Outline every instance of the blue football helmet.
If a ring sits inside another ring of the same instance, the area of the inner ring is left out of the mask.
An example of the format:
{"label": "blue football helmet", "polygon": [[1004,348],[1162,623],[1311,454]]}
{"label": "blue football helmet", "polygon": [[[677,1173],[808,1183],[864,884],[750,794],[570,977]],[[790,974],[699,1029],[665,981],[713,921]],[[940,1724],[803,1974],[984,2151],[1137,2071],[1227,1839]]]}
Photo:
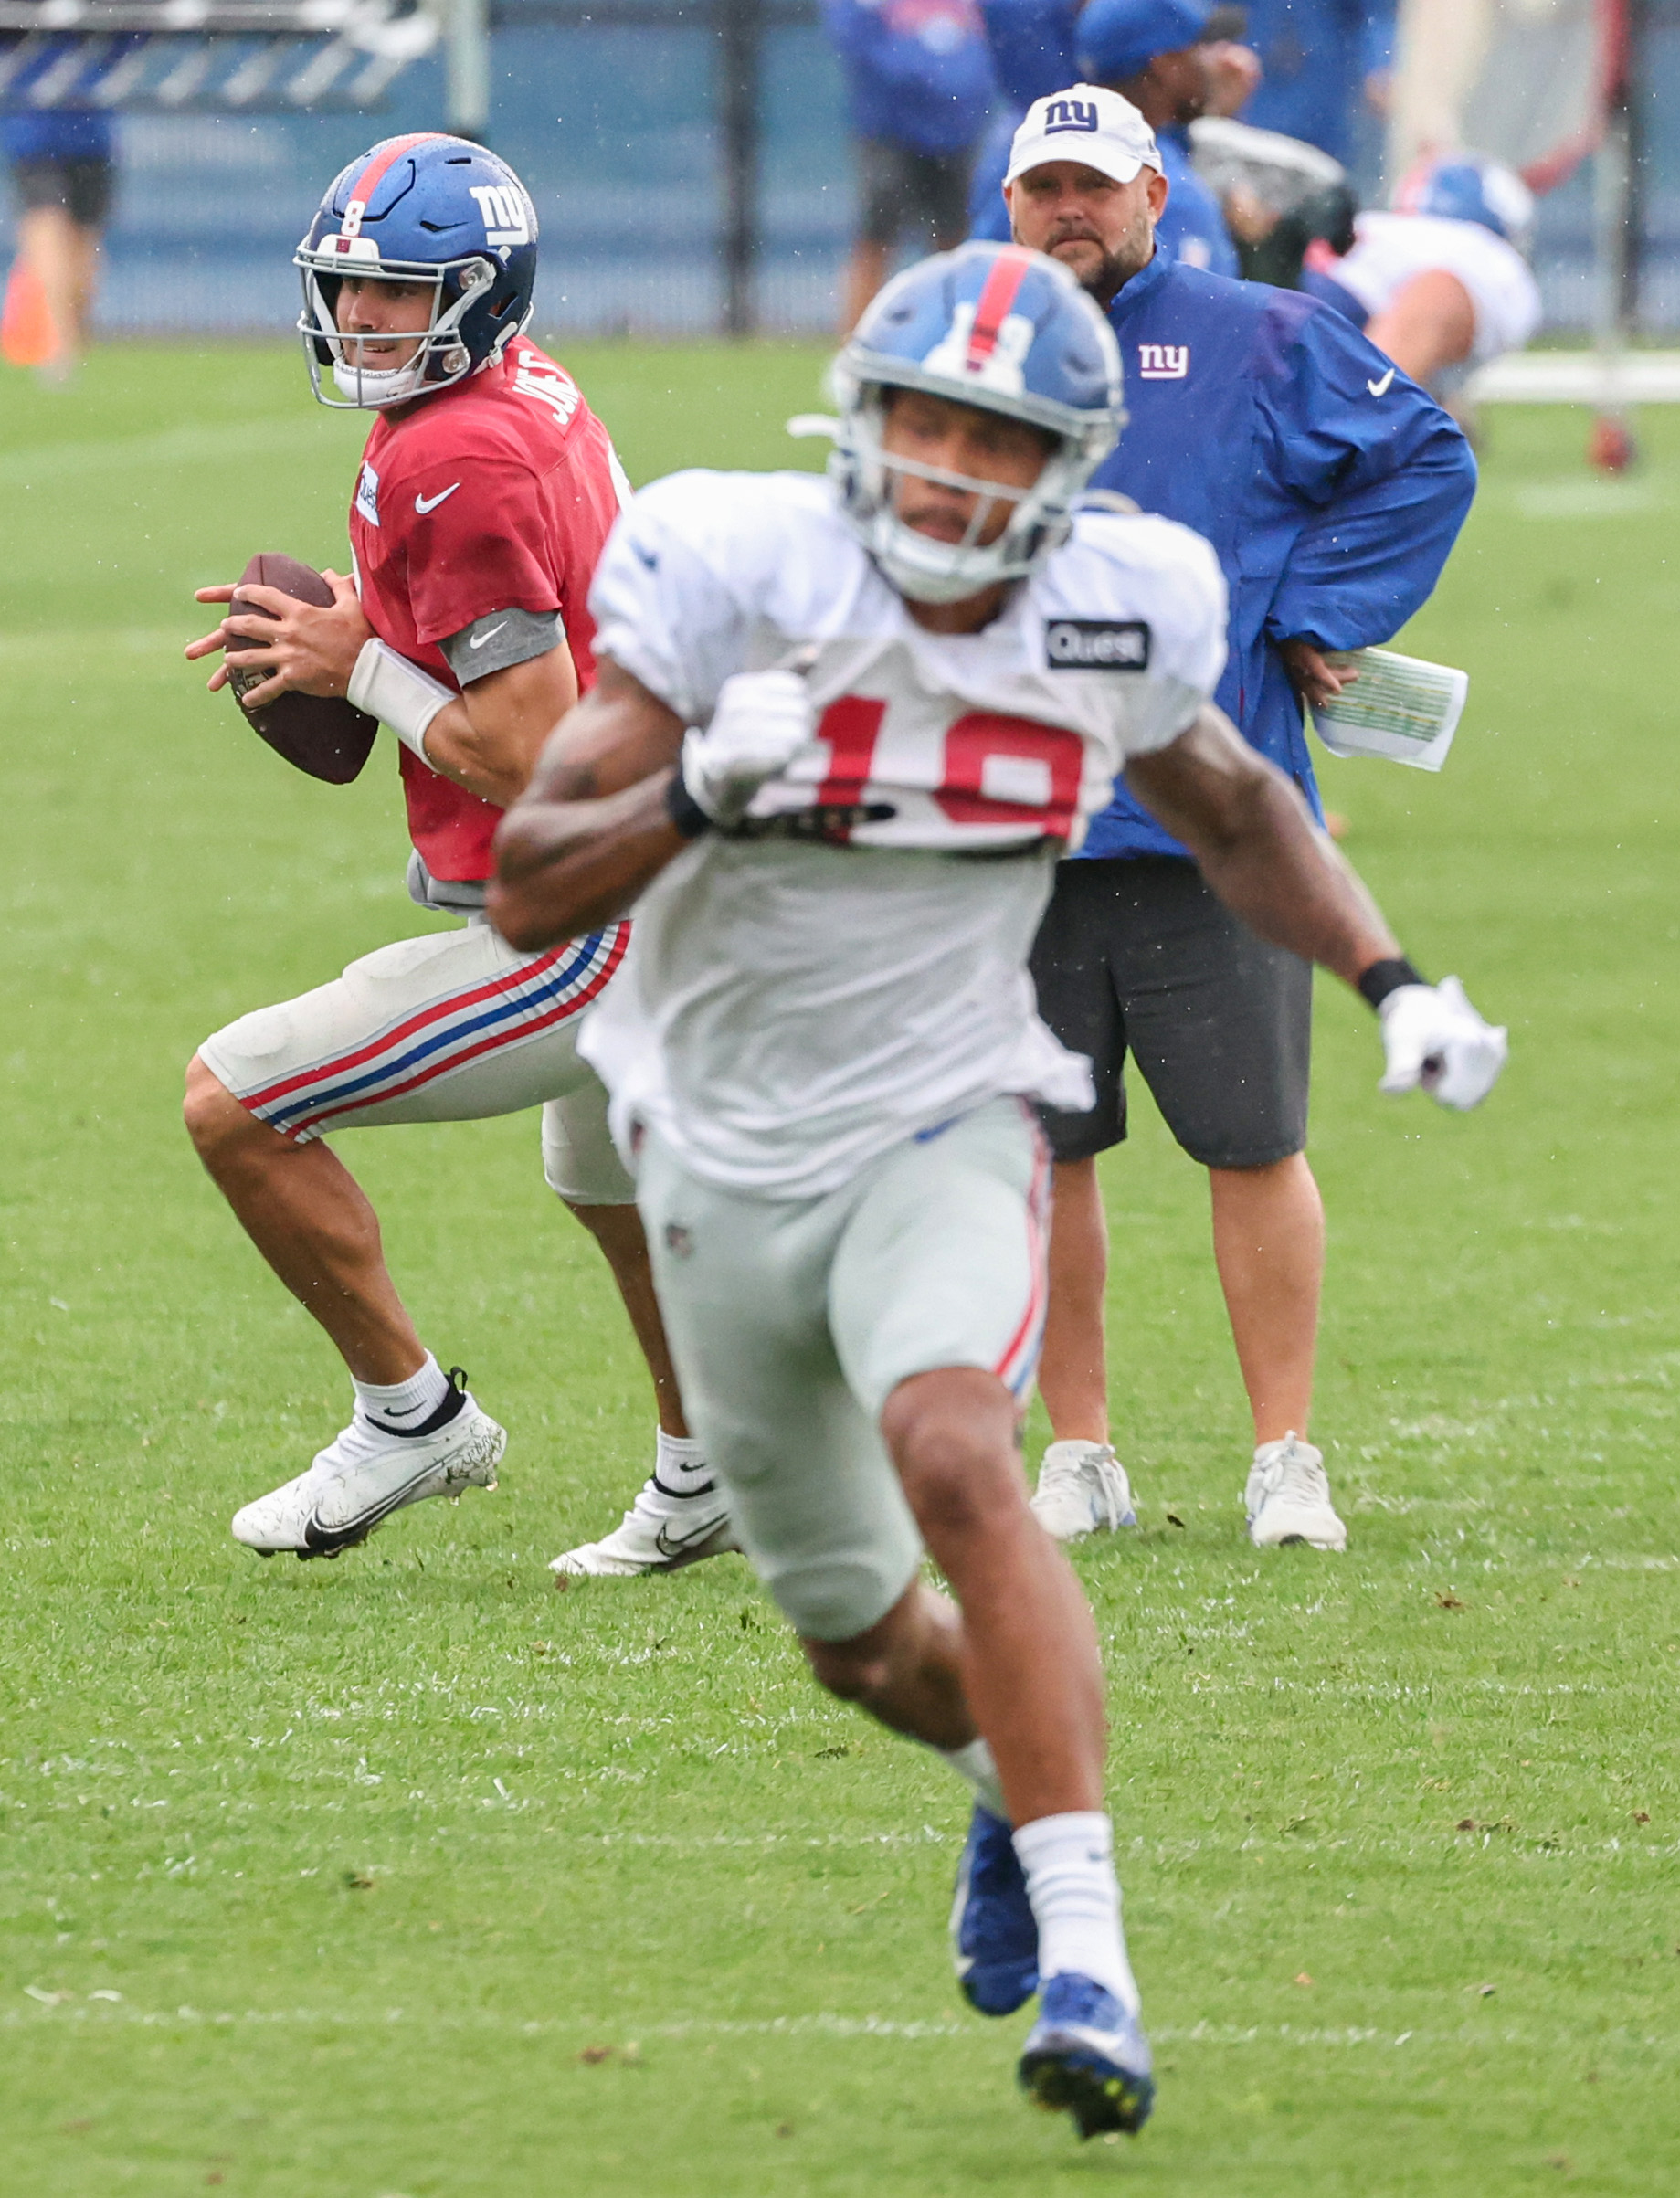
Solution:
{"label": "blue football helmet", "polygon": [[[926,603],[957,601],[999,581],[1024,577],[1068,537],[1074,503],[1125,425],[1120,352],[1105,317],[1064,266],[1021,246],[973,241],[906,269],[878,294],[830,369],[830,385],[840,417],[829,470],[851,528],[900,594]],[[883,449],[887,392],[917,390],[1027,423],[1057,438],[1036,482],[1027,491],[945,472]],[[962,543],[941,543],[905,526],[896,514],[895,474],[908,474],[961,489],[980,498]],[[1009,521],[995,543],[978,541],[988,513],[998,499],[1013,505]]]}
{"label": "blue football helmet", "polygon": [[[384,408],[450,386],[492,365],[532,317],[538,222],[528,193],[510,166],[477,143],[446,134],[425,132],[384,140],[345,168],[328,189],[293,259],[303,279],[303,310],[299,322],[317,400],[336,408]],[[335,318],[340,285],[346,275],[428,285],[432,295],[415,356],[394,369],[363,365],[362,346],[340,334]],[[336,397],[323,390],[322,368],[330,368]]]}
{"label": "blue football helmet", "polygon": [[1516,172],[1487,155],[1471,152],[1421,160],[1404,176],[1394,195],[1395,210],[1468,221],[1487,228],[1520,250],[1526,249],[1535,211],[1533,195]]}

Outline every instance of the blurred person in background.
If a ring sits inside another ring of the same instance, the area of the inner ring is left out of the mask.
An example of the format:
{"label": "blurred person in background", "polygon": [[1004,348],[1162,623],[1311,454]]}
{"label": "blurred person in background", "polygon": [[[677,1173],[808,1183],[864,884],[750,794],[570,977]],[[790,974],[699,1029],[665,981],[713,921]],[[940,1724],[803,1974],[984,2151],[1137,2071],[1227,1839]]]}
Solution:
{"label": "blurred person in background", "polygon": [[[1155,247],[1155,226],[1168,200],[1159,152],[1142,114],[1116,93],[1078,83],[1031,109],[1016,139],[1008,187],[1016,239],[1062,260],[1106,312],[1122,351],[1129,427],[1091,482],[1192,528],[1215,548],[1229,587],[1228,662],[1215,697],[1249,743],[1280,767],[1321,819],[1302,708],[1333,697],[1345,682],[1325,655],[1387,641],[1430,596],[1473,499],[1476,468],[1462,434],[1440,407],[1337,312],[1298,291],[1233,280],[1171,259]],[[1187,850],[1119,785],[1074,859],[1062,863],[1032,958],[1041,1015],[1063,1043],[1094,1060],[1099,1100],[1092,1113],[1045,1115],[1055,1166],[1050,1308],[1039,1382],[1052,1428],[1033,1508],[1058,1539],[1133,1523],[1128,1481],[1109,1443],[1104,1322],[1108,1235],[1095,1159],[1125,1137],[1125,1057],[1129,1051],[1180,1147],[1209,1172],[1215,1258],[1253,1421],[1255,1448],[1244,1494],[1251,1538],[1258,1548],[1296,1541],[1336,1551],[1347,1543],[1318,1450],[1307,1441],[1324,1257],[1323,1206],[1306,1156],[1312,974],[1305,960],[1264,942],[1217,904]]]}
{"label": "blurred person in background", "polygon": [[1347,315],[1400,369],[1457,410],[1463,385],[1475,369],[1527,344],[1539,325],[1542,300],[1524,254],[1533,219],[1533,196],[1516,172],[1485,155],[1464,152],[1421,160],[1400,184],[1392,209],[1358,215],[1352,248],[1340,258],[1318,247],[1309,250],[1301,286]]}
{"label": "blurred person in background", "polygon": [[906,237],[925,229],[937,250],[951,249],[966,234],[969,186],[975,153],[991,107],[995,85],[986,38],[974,0],[822,0],[825,26],[844,67],[859,168],[861,217],[844,278],[842,333],[850,333],[890,272],[893,256]]}
{"label": "blurred person in background", "polygon": [[74,101],[44,108],[28,104],[32,87],[65,58],[62,42],[53,41],[8,87],[9,108],[0,118],[0,142],[10,167],[17,204],[16,252],[5,307],[5,354],[16,363],[35,365],[43,382],[59,386],[70,382],[87,348],[97,285],[100,242],[112,200],[115,171],[112,121],[108,111],[91,102],[96,83],[134,40],[115,40],[74,86]]}
{"label": "blurred person in background", "polygon": [[1243,122],[1306,141],[1347,166],[1358,164],[1367,120],[1386,113],[1392,61],[1396,0],[1247,0],[1248,33],[1263,71],[1260,85],[1240,112]]}

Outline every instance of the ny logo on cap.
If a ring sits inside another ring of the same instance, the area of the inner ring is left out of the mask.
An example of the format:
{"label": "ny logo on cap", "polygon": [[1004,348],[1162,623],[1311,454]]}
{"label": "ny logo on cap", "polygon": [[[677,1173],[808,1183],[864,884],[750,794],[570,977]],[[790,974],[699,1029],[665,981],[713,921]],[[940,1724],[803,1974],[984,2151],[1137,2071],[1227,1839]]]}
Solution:
{"label": "ny logo on cap", "polygon": [[1049,102],[1045,111],[1044,134],[1070,132],[1094,133],[1099,129],[1099,117],[1095,102],[1069,100],[1056,100]]}

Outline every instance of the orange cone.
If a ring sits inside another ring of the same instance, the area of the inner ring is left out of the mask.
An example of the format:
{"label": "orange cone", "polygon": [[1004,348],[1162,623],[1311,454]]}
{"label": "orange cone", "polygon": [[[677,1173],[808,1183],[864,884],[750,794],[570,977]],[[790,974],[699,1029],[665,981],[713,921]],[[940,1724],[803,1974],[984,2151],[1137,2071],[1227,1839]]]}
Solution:
{"label": "orange cone", "polygon": [[19,367],[41,366],[54,358],[58,349],[58,338],[42,284],[32,264],[20,254],[14,259],[0,313],[0,354],[7,363]]}

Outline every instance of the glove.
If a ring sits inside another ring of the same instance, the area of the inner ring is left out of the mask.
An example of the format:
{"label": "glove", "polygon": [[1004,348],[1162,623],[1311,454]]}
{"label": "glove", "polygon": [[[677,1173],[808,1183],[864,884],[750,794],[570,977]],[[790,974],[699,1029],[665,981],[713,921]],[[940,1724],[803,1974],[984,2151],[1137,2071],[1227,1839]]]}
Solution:
{"label": "glove", "polygon": [[689,794],[714,824],[727,830],[740,825],[761,785],[783,771],[795,756],[813,742],[816,713],[805,679],[793,670],[780,669],[734,674],[724,682],[711,722],[704,731],[689,730],[682,750],[682,779]]}
{"label": "glove", "polygon": [[1440,1104],[1464,1111],[1475,1106],[1488,1094],[1501,1073],[1507,1052],[1506,1030],[1488,1025],[1470,1003],[1459,979],[1450,976],[1435,986],[1411,984],[1400,986],[1382,999],[1379,1009],[1387,1066],[1379,1088],[1387,1094],[1401,1094],[1421,1087]]}

